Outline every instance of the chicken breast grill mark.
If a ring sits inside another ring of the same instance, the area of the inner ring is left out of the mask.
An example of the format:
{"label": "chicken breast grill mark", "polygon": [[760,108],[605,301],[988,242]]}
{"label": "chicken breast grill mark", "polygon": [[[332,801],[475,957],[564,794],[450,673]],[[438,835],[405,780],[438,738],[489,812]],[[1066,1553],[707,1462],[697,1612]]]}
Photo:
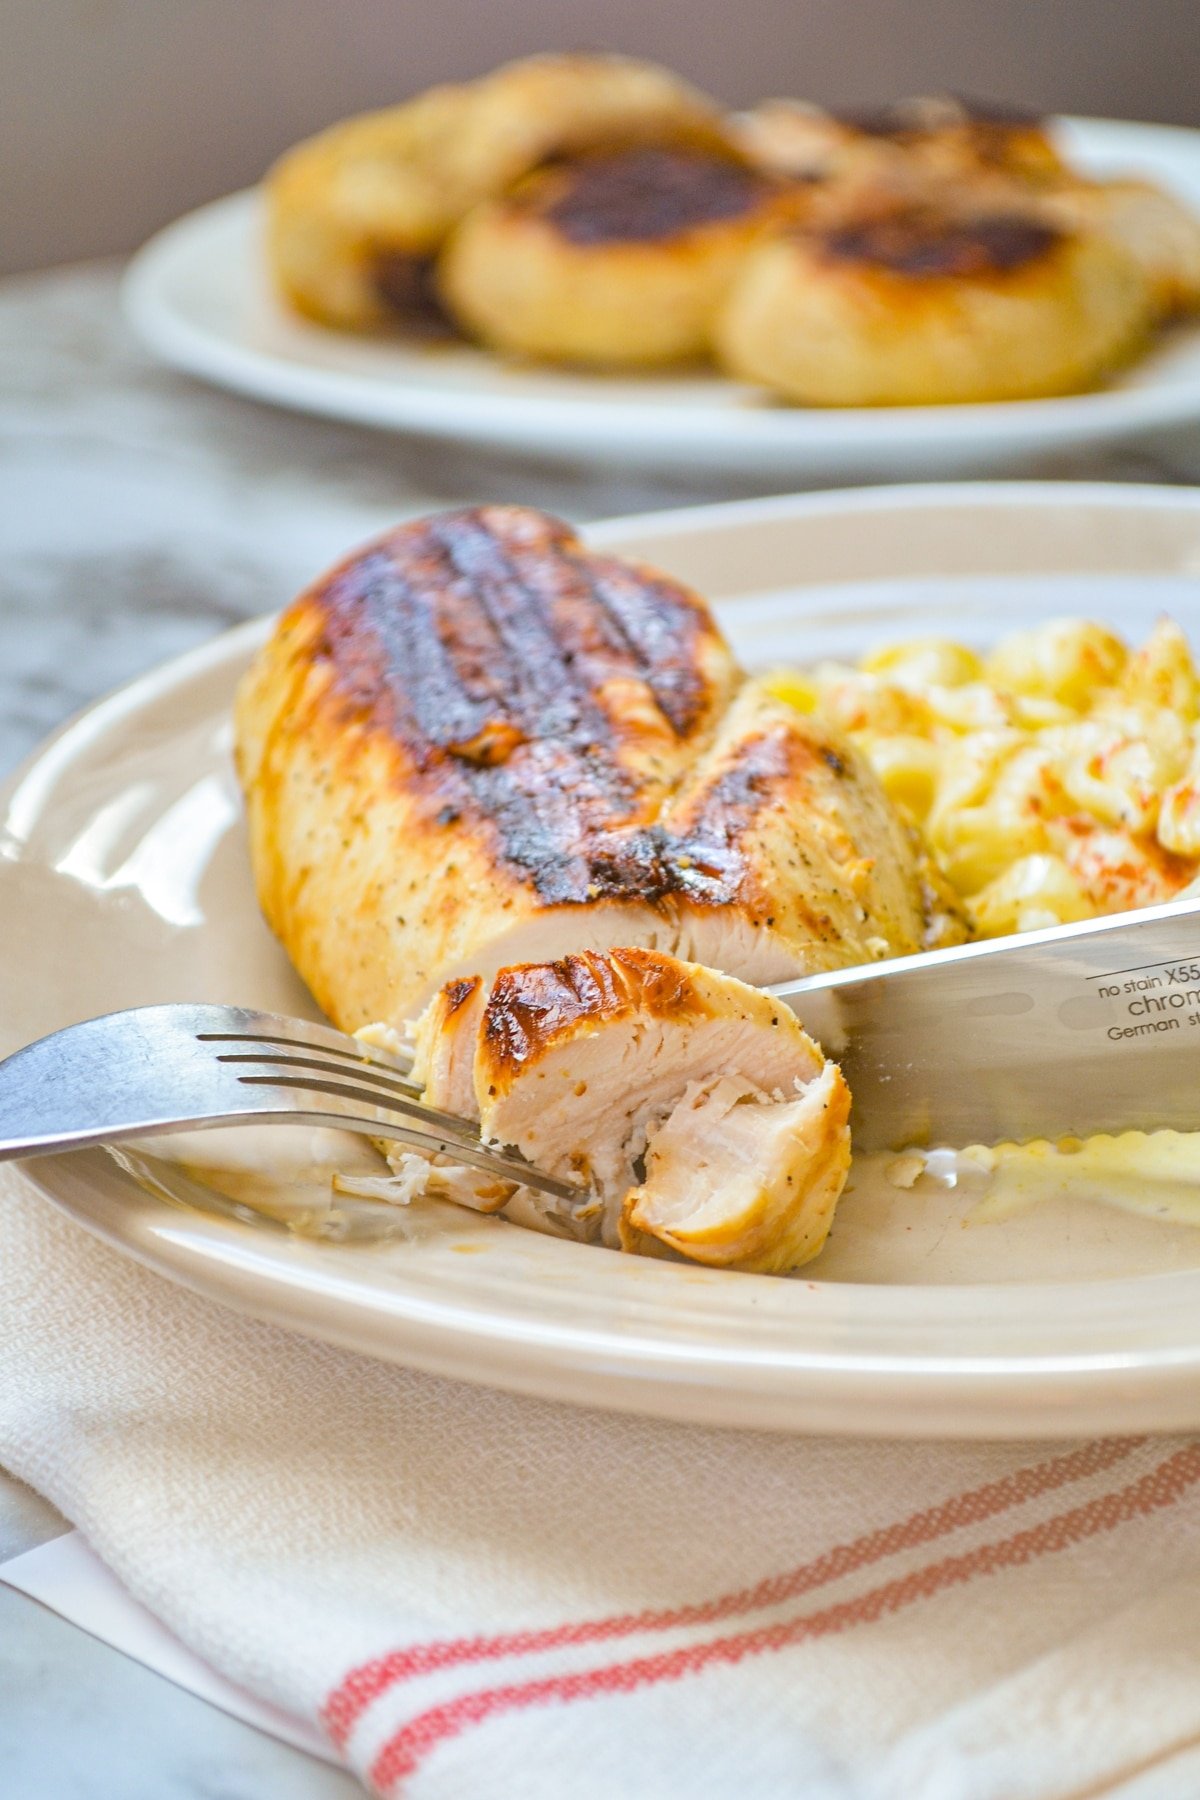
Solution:
{"label": "chicken breast grill mark", "polygon": [[530,509],[490,506],[407,523],[350,558],[296,601],[246,674],[237,704],[237,761],[248,803],[253,867],[265,914],[324,1010],[346,1029],[410,1017],[446,981],[579,951],[629,944],[659,947],[757,981],[921,947],[925,916],[915,855],[872,774],[843,741],[744,680],[704,601],[667,576],[587,551],[566,525]]}
{"label": "chicken breast grill mark", "polygon": [[[928,923],[917,862],[909,835],[865,762],[833,732],[773,697],[758,682],[748,681],[727,712],[712,747],[699,758],[661,814],[659,824],[688,897],[743,919],[758,936],[757,958],[789,959],[789,967],[822,970],[921,947]],[[685,954],[747,975],[740,961],[713,960],[698,947]],[[747,979],[781,979],[757,973]]]}
{"label": "chicken breast grill mark", "polygon": [[316,651],[334,670],[332,698],[392,736],[448,812],[491,827],[501,858],[530,877],[543,901],[579,902],[647,878],[655,847],[628,834],[653,813],[689,748],[712,732],[718,702],[732,685],[733,667],[703,607],[673,582],[634,574],[608,559],[587,558],[566,526],[514,508],[454,514],[406,528],[341,571],[317,597],[325,623]]}
{"label": "chicken breast grill mark", "polygon": [[[415,1074],[431,1103],[477,1119],[487,1140],[517,1147],[543,1168],[581,1181],[580,1205],[549,1211],[545,1202],[523,1190],[483,1193],[476,1173],[443,1164],[428,1170],[428,1187],[481,1211],[505,1207],[510,1217],[643,1254],[678,1254],[714,1266],[781,1273],[811,1259],[823,1246],[849,1165],[848,1094],[837,1065],[827,1063],[786,1006],[731,977],[653,951],[625,948],[500,969],[493,982],[451,983],[436,996],[417,1026]],[[402,1181],[411,1181],[411,1153],[399,1150],[392,1159]]]}
{"label": "chicken breast grill mark", "polygon": [[[477,1066],[488,1097],[496,1098],[561,1038],[578,1030],[584,1022],[603,1023],[622,1017],[678,1022],[711,1016],[711,1009],[685,965],[668,957],[634,949],[618,948],[603,956],[585,954],[568,956],[553,963],[501,969],[492,984],[483,1016]],[[444,1017],[448,1023],[453,1005],[448,990]]]}
{"label": "chicken breast grill mark", "polygon": [[[418,756],[447,751],[479,768],[500,764],[521,743],[555,739],[578,749],[621,745],[637,727],[685,741],[704,728],[732,675],[732,663],[703,604],[676,583],[585,552],[567,525],[517,508],[488,508],[450,514],[402,527],[312,591],[326,622],[316,654],[329,657],[337,670],[337,686],[353,706],[367,706]],[[642,690],[643,714],[631,718],[611,704],[613,683],[624,700],[626,687]],[[492,752],[477,743],[496,730],[503,744]]]}

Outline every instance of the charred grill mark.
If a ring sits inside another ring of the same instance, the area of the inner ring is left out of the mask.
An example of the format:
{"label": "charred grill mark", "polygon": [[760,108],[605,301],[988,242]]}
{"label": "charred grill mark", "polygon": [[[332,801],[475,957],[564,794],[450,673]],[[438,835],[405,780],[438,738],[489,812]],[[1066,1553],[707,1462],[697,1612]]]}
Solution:
{"label": "charred grill mark", "polygon": [[425,764],[429,747],[448,749],[456,744],[476,742],[496,716],[496,707],[454,662],[437,627],[439,590],[424,559],[414,558],[402,569],[384,547],[370,551],[339,574],[322,597],[326,631],[319,650],[334,663],[338,690],[351,711],[370,717],[385,716],[389,728],[416,752],[418,763]]}
{"label": "charred grill mark", "polygon": [[[815,887],[844,900],[858,873],[869,874],[871,863],[863,858],[840,813],[842,784],[855,779],[855,764],[816,733],[770,727],[736,743],[736,759],[691,796],[665,839],[677,891],[686,892],[694,903],[719,906],[738,901],[761,927],[772,928],[776,922],[769,895],[763,894],[750,873],[742,844],[748,833],[761,829],[771,810],[784,805],[804,822],[804,839],[797,842],[796,852],[804,867],[824,870]],[[828,912],[816,910],[805,895],[809,883],[798,883],[790,896],[790,916],[820,942],[836,941],[841,929]]]}
{"label": "charred grill mark", "polygon": [[632,569],[614,558],[592,557],[588,574],[592,595],[634,658],[661,711],[679,736],[687,736],[697,725],[709,696],[709,687],[698,665],[693,651],[701,622],[694,604],[673,584]]}
{"label": "charred grill mark", "polygon": [[610,1019],[635,1012],[672,1019],[709,1013],[708,1007],[679,966],[652,951],[618,949],[607,953],[587,952],[542,964],[519,965],[499,971],[484,1010],[483,1035],[488,1060],[497,1074],[527,1064],[583,1019]]}
{"label": "charred grill mark", "polygon": [[967,277],[1009,272],[1040,258],[1061,241],[1061,232],[1039,220],[1009,214],[962,220],[915,212],[865,220],[824,233],[820,241],[826,254],[835,261],[860,264],[914,277]]}
{"label": "charred grill mark", "polygon": [[501,970],[488,997],[483,1024],[484,1045],[495,1070],[520,1067],[557,1034],[582,1017],[610,1017],[625,1003],[613,980],[612,971],[604,957],[587,953],[544,964],[523,965]]}
{"label": "charred grill mark", "polygon": [[607,559],[589,559],[565,524],[518,509],[478,509],[407,525],[336,573],[315,598],[323,616],[319,653],[333,665],[336,702],[397,740],[426,779],[430,820],[446,824],[470,815],[496,834],[503,858],[529,880],[546,903],[581,903],[612,897],[654,900],[678,889],[677,871],[654,830],[638,821],[658,808],[658,791],[619,762],[618,727],[596,699],[599,684],[618,675],[644,682],[677,737],[689,737],[703,722],[711,688],[698,664],[699,646],[712,628],[701,604],[663,577],[642,577]]}
{"label": "charred grill mark", "polygon": [[763,176],[732,158],[692,151],[647,148],[581,158],[546,172],[532,196],[533,206],[568,241],[584,247],[622,242],[655,242],[703,226],[738,218],[752,212],[770,190]]}
{"label": "charred grill mark", "polygon": [[467,1002],[480,986],[480,978],[476,976],[457,980],[447,984],[443,991],[445,1002],[445,1012],[447,1020],[452,1017]]}
{"label": "charred grill mark", "polygon": [[711,1016],[711,1008],[697,990],[695,982],[676,961],[654,952],[637,948],[617,948],[607,953],[607,961],[625,987],[631,1007],[650,1016],[676,1020],[688,1016]]}
{"label": "charred grill mark", "polygon": [[432,520],[430,530],[455,578],[454,591],[465,603],[461,609],[468,620],[473,606],[486,615],[503,659],[503,675],[515,702],[513,710],[530,735],[562,735],[573,731],[588,708],[588,700],[563,657],[562,648],[540,603],[539,565],[562,555],[562,536],[553,535],[545,545],[506,544],[489,526],[483,513],[465,512]]}
{"label": "charred grill mark", "polygon": [[790,771],[789,747],[776,736],[767,735],[738,745],[738,760],[695,795],[688,809],[690,816],[672,835],[670,863],[678,890],[711,904],[725,904],[736,898],[743,883],[745,866],[739,840],[760,817],[765,800]]}
{"label": "charred grill mark", "polygon": [[[633,779],[598,758],[582,767],[576,758],[555,755],[555,746],[537,745],[516,770],[510,766],[482,771],[470,782],[471,798],[485,820],[494,823],[505,859],[533,883],[541,899],[548,903],[585,903],[615,892],[630,897],[629,883],[610,884],[597,873],[604,854],[599,847],[607,836],[617,837],[618,828],[608,822],[631,809],[638,794]],[[555,759],[565,765],[555,771]]]}
{"label": "charred grill mark", "polygon": [[[540,543],[503,548],[490,560],[482,543],[475,546],[479,564],[472,571],[475,596],[492,617],[497,633],[510,653],[509,688],[526,684],[520,696],[522,716],[531,736],[554,737],[600,748],[614,740],[614,723],[596,697],[600,686],[616,678],[642,680],[653,690],[653,672],[602,601],[589,557],[566,530],[546,551]],[[688,657],[703,621],[694,605],[685,613],[686,597],[677,591],[675,657]],[[454,521],[455,538],[469,538],[476,525],[472,520],[466,532]]]}

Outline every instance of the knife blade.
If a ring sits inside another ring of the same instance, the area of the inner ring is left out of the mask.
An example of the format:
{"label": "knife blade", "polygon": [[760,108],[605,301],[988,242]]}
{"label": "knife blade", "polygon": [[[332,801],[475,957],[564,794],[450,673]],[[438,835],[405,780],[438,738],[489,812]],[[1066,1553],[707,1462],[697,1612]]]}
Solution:
{"label": "knife blade", "polygon": [[983,1144],[1137,1129],[1200,1130],[1200,903],[1200,896],[1120,915],[815,975],[777,985],[771,990],[797,1014],[807,1031],[840,1060],[852,1095],[855,1148],[867,1151],[913,1146]]}

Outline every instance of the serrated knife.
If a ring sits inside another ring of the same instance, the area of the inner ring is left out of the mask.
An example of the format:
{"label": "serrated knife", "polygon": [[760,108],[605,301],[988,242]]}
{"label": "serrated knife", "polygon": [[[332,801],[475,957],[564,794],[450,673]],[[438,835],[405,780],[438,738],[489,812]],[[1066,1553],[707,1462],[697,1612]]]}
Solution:
{"label": "serrated knife", "polygon": [[914,1146],[984,1144],[1138,1129],[1200,1130],[1200,897],[1128,913],[794,980],[772,989],[843,1068],[853,1096],[852,1128],[856,1150],[869,1151]]}

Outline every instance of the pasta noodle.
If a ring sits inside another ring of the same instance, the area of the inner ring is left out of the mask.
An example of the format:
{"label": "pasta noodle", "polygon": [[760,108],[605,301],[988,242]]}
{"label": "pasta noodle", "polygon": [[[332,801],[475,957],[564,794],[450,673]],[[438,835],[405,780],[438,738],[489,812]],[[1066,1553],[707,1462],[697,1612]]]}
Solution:
{"label": "pasta noodle", "polygon": [[868,757],[891,798],[924,835],[934,859],[964,903],[975,933],[994,937],[1173,899],[1200,871],[1200,681],[1184,634],[1175,622],[1163,617],[1134,654],[1111,630],[1087,620],[1060,619],[1011,635],[985,656],[949,639],[924,638],[887,646],[855,666],[828,662],[806,671],[777,670],[767,679],[774,694],[844,730]]}

